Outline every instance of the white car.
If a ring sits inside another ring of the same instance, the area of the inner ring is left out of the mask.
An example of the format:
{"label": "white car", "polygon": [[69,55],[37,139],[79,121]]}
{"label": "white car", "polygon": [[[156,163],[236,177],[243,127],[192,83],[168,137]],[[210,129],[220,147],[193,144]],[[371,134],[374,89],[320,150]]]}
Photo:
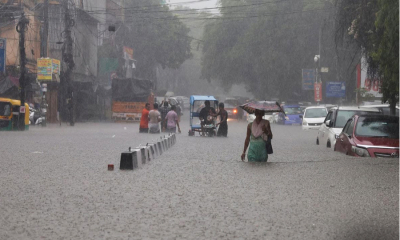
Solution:
{"label": "white car", "polygon": [[334,107],[329,110],[327,115],[323,122],[318,131],[316,142],[317,145],[321,145],[330,148],[334,149],[333,146],[335,147],[336,139],[342,131],[343,127],[347,122],[349,118],[356,114],[382,114],[379,109],[375,108],[355,107]]}
{"label": "white car", "polygon": [[[267,120],[271,123],[275,123],[275,115],[274,117],[273,113],[265,113],[265,116],[264,114],[263,119]],[[254,121],[256,117],[255,114],[247,114],[247,122],[250,123]]]}
{"label": "white car", "polygon": [[319,129],[322,124],[323,123],[328,112],[327,108],[322,106],[313,106],[305,108],[304,113],[302,116],[303,121],[302,122],[302,129],[304,130],[315,129]]}
{"label": "white car", "polygon": [[[369,108],[373,107],[371,108],[376,108],[380,110],[384,115],[390,115],[390,105],[388,104],[381,104],[377,105],[363,105],[363,107]],[[399,106],[396,106],[395,115],[398,116],[399,116]]]}

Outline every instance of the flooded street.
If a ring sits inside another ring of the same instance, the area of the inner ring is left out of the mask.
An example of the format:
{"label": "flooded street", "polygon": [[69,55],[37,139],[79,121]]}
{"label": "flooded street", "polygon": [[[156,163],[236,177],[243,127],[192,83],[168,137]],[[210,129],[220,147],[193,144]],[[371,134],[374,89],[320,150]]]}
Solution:
{"label": "flooded street", "polygon": [[[79,123],[74,128],[49,124],[46,128],[34,127],[25,132],[0,132],[1,153],[0,164],[0,192],[1,196],[0,239],[328,239],[398,239],[398,195],[399,159],[352,158],[316,145],[316,131],[302,131],[300,126],[285,126],[272,124],[274,154],[270,156],[267,164],[240,161],[246,132],[247,122],[229,121],[228,138],[188,137],[189,124],[186,112],[181,123],[182,134],[177,134],[177,143],[161,156],[133,171],[119,171],[119,153],[157,139],[160,135],[138,134],[139,125],[122,123]],[[115,171],[107,171],[107,164],[115,164]]]}

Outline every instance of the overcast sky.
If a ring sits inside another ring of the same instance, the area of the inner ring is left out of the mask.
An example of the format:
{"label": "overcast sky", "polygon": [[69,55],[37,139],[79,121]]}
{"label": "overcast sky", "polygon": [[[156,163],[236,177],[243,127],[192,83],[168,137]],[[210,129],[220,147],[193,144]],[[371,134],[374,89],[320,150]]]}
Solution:
{"label": "overcast sky", "polygon": [[216,7],[217,1],[219,0],[167,0],[167,3],[171,3],[175,4],[176,3],[180,3],[184,6],[196,9],[205,8]]}

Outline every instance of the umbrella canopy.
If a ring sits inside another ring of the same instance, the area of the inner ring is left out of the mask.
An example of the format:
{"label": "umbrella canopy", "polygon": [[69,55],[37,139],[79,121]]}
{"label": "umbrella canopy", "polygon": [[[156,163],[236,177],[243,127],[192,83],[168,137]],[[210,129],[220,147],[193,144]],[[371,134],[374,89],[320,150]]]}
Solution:
{"label": "umbrella canopy", "polygon": [[281,107],[278,102],[270,101],[256,101],[254,102],[250,102],[239,106],[247,112],[251,114],[255,113],[256,108],[258,110],[260,110],[266,112],[282,112],[284,113],[283,109]]}

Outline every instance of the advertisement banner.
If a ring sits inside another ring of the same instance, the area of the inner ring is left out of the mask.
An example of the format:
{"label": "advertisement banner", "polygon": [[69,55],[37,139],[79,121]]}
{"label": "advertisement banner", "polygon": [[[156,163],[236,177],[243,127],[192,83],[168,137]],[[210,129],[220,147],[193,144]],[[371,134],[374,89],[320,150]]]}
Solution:
{"label": "advertisement banner", "polygon": [[314,97],[316,102],[322,101],[322,83],[314,83]]}
{"label": "advertisement banner", "polygon": [[41,58],[37,59],[37,79],[40,80],[46,80],[51,81],[52,79],[53,68],[52,59],[48,58]]}
{"label": "advertisement banner", "polygon": [[346,91],[346,87],[345,82],[327,82],[326,89],[326,97],[329,98],[341,98],[345,97]]}
{"label": "advertisement banner", "polygon": [[123,47],[124,55],[124,59],[129,60],[133,60],[133,49],[125,46]]}
{"label": "advertisement banner", "polygon": [[375,97],[380,98],[383,96],[381,89],[381,85],[382,83],[381,79],[377,78],[372,78],[368,76],[367,72],[368,68],[368,64],[364,56],[361,60],[361,64],[357,66],[357,88],[364,88],[368,91],[366,92],[371,94]]}
{"label": "advertisement banner", "polygon": [[0,72],[1,72],[5,73],[6,57],[6,39],[0,38]]}
{"label": "advertisement banner", "polygon": [[315,69],[302,69],[302,86],[303,90],[312,90],[314,89],[315,75]]}
{"label": "advertisement banner", "polygon": [[52,59],[52,62],[53,74],[60,74],[60,60],[54,59]]}

